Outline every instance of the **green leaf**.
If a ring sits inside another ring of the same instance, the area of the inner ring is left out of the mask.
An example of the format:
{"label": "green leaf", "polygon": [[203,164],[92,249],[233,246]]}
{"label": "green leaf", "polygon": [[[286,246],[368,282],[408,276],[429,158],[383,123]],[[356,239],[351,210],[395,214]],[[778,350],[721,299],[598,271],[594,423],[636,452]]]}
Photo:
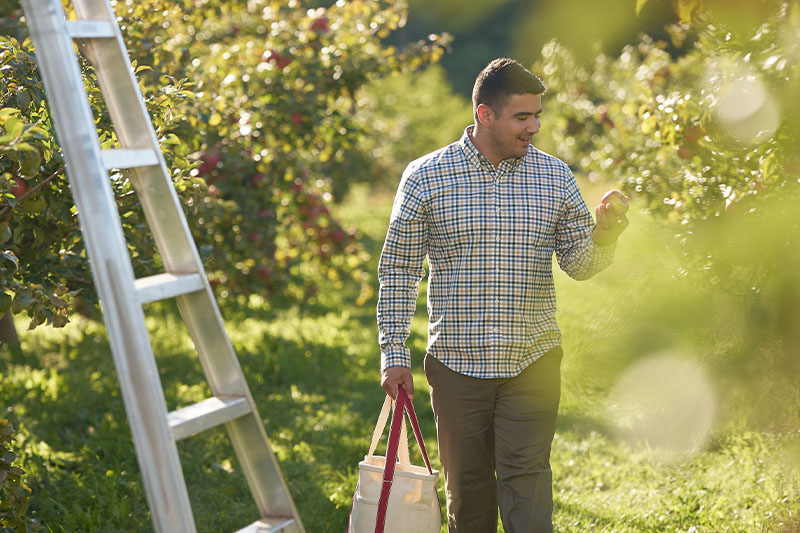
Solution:
{"label": "green leaf", "polygon": [[639,16],[642,9],[647,2],[649,0],[637,0],[636,3],[635,12],[636,10],[636,15]]}
{"label": "green leaf", "polygon": [[17,294],[12,303],[11,309],[12,313],[17,314],[25,310],[29,307],[34,303],[34,299],[24,294]]}
{"label": "green leaf", "polygon": [[4,292],[0,292],[0,315],[4,315],[10,307],[13,299],[10,295]]}
{"label": "green leaf", "polygon": [[178,145],[182,144],[180,139],[177,135],[173,133],[169,133],[166,137],[161,140],[161,144],[172,145]]}
{"label": "green leaf", "polygon": [[34,149],[25,153],[24,162],[21,163],[21,172],[25,175],[31,176],[36,173],[41,164],[41,156],[37,150]]}
{"label": "green leaf", "polygon": [[12,233],[8,223],[4,223],[0,225],[0,244],[4,244],[6,242],[12,237]]}
{"label": "green leaf", "polygon": [[24,122],[20,120],[14,116],[8,116],[5,121],[4,126],[5,131],[10,137],[15,138],[20,136],[24,128]]}
{"label": "green leaf", "polygon": [[19,108],[24,110],[29,108],[31,100],[29,95],[27,91],[23,90],[16,94],[16,101]]}
{"label": "green leaf", "polygon": [[699,0],[677,0],[677,13],[681,22],[684,23],[691,23],[694,11],[698,8]]}
{"label": "green leaf", "polygon": [[4,250],[1,255],[6,259],[11,262],[14,263],[16,269],[18,270],[19,266],[19,261],[15,254],[10,250]]}

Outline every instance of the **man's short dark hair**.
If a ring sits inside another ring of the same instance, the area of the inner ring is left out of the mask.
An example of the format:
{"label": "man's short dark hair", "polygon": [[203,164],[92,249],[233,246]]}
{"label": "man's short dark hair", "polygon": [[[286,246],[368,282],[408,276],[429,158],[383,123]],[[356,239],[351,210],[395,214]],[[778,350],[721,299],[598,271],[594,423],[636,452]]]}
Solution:
{"label": "man's short dark hair", "polygon": [[499,113],[510,96],[518,94],[532,94],[536,95],[544,93],[545,87],[541,79],[532,73],[517,61],[509,58],[499,58],[490,62],[479,74],[475,82],[472,94],[473,109],[477,119],[477,109],[480,104],[486,105],[494,111]]}

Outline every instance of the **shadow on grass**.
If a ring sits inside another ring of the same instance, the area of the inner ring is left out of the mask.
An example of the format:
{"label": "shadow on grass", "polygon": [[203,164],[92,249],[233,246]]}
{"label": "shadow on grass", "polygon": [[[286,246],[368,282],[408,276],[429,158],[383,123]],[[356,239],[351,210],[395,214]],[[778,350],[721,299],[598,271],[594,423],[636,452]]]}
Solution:
{"label": "shadow on grass", "polygon": [[[620,523],[620,516],[606,516],[601,513],[588,509],[584,506],[576,504],[562,502],[558,496],[554,494],[554,514],[557,524],[566,521],[567,524],[555,527],[555,531],[613,531],[618,530]],[[640,531],[652,531],[652,524],[648,524],[634,516],[629,516],[624,519],[628,529]],[[560,516],[565,516],[567,520],[560,520]]]}
{"label": "shadow on grass", "polygon": [[571,440],[582,440],[594,433],[597,433],[611,438],[612,434],[609,429],[606,423],[595,418],[587,415],[571,413],[559,413],[556,424],[556,429],[557,433],[571,436]]}

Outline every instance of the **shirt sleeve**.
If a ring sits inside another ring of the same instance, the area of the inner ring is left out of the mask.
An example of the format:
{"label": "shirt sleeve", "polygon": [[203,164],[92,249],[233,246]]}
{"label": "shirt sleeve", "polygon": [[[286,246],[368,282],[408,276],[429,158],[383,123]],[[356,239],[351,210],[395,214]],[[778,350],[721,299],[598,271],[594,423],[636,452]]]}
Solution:
{"label": "shirt sleeve", "polygon": [[377,310],[377,317],[382,370],[394,366],[410,367],[410,351],[406,345],[419,291],[419,283],[425,275],[424,262],[428,247],[428,225],[417,177],[413,171],[406,169],[394,200],[389,226],[379,262],[378,269],[379,288]]}
{"label": "shirt sleeve", "polygon": [[556,229],[556,243],[555,250],[557,260],[561,269],[571,277],[577,280],[585,280],[606,268],[612,263],[615,255],[616,242],[602,246],[598,245],[593,241],[592,236],[595,225],[593,218],[581,195],[575,179],[571,172],[567,170],[568,174],[565,197],[562,211]]}

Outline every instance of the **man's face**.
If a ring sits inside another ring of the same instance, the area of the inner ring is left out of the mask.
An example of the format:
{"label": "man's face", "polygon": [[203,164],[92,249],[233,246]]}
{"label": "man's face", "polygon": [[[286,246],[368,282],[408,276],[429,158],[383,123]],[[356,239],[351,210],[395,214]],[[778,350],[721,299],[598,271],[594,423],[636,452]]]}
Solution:
{"label": "man's face", "polygon": [[539,132],[540,124],[540,115],[542,111],[541,95],[525,94],[517,94],[509,97],[500,109],[490,111],[485,122],[487,129],[490,134],[491,150],[499,160],[525,156],[534,135]]}

